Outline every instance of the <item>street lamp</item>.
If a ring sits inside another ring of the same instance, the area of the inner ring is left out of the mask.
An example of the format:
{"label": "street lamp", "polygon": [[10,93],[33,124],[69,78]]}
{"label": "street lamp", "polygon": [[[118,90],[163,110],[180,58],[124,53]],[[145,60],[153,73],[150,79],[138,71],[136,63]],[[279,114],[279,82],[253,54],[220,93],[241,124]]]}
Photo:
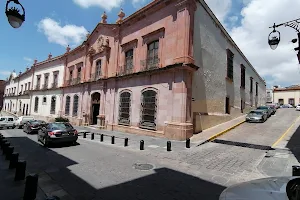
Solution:
{"label": "street lamp", "polygon": [[[19,0],[8,0],[6,4],[6,10],[5,12],[8,19],[9,24],[14,28],[19,28],[25,20],[25,10],[21,3],[19,3]],[[12,7],[8,8],[10,2],[12,2],[16,4],[21,6],[23,14],[20,14],[20,10],[18,8],[14,7]]]}
{"label": "street lamp", "polygon": [[271,49],[274,50],[276,49],[280,42],[280,32],[275,29],[276,28],[281,26],[290,27],[297,31],[298,39],[293,39],[292,42],[295,43],[298,41],[298,47],[294,48],[295,51],[298,51],[297,57],[300,65],[300,18],[298,19],[297,19],[279,24],[277,26],[274,22],[274,25],[271,27],[268,28],[273,28],[273,31],[269,34],[268,39],[268,44],[269,44]]}

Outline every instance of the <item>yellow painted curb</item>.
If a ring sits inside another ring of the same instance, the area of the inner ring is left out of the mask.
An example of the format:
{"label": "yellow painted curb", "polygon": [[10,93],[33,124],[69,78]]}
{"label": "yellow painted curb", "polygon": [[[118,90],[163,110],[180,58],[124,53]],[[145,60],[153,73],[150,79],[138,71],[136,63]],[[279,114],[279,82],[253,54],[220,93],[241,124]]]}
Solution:
{"label": "yellow painted curb", "polygon": [[286,136],[295,124],[298,120],[299,120],[300,116],[295,120],[294,121],[291,125],[282,135],[272,146],[272,148],[276,148],[274,147]]}
{"label": "yellow painted curb", "polygon": [[244,121],[240,122],[229,128],[216,134],[209,138],[206,142],[209,142],[214,140],[218,137],[225,134],[226,133],[231,130],[244,123],[246,120],[242,120]]}

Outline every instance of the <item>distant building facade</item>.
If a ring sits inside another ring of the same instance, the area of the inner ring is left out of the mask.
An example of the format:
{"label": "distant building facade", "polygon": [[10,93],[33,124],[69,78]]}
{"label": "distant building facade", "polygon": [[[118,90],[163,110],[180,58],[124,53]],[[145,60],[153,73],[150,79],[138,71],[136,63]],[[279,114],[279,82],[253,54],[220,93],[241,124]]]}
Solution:
{"label": "distant building facade", "polygon": [[300,86],[290,86],[292,87],[280,88],[279,87],[277,88],[275,87],[273,91],[274,98],[274,102],[277,103],[282,104],[280,105],[286,104],[290,104],[295,106],[296,105],[300,104]]}
{"label": "distant building facade", "polygon": [[3,104],[4,96],[5,84],[5,80],[0,80],[0,112],[3,108]]}
{"label": "distant building facade", "polygon": [[[101,21],[81,45],[72,50],[68,47],[65,54],[33,65],[29,70],[31,74],[32,88],[29,93],[30,105],[29,114],[43,118],[45,114],[49,119],[58,116],[66,117],[74,124],[80,125],[84,124],[112,130],[163,137],[180,140],[184,140],[203,130],[239,116],[251,109],[266,102],[266,84],[231,38],[204,1],[187,0],[183,1],[173,0],[158,0],[152,2],[133,14],[126,18],[122,10],[118,13],[119,18],[115,24],[108,24],[106,14],[102,15]],[[6,87],[8,92],[14,87],[16,82],[20,83],[25,77],[26,72],[18,76],[12,75]],[[57,88],[39,87],[54,80],[57,73]],[[8,96],[5,100],[8,110],[11,110],[12,97]],[[46,104],[43,108],[44,96]],[[21,85],[25,86],[25,79]]]}
{"label": "distant building facade", "polygon": [[266,103],[274,103],[273,98],[273,89],[267,89],[266,92]]}

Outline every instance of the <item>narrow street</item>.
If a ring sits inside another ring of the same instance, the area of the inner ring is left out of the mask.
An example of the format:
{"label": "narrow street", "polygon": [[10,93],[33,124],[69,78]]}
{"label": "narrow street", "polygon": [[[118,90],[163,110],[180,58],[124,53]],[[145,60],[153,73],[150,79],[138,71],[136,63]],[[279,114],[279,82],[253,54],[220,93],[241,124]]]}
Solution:
{"label": "narrow street", "polygon": [[[85,199],[89,200],[96,199],[174,199],[217,199],[222,190],[231,185],[245,181],[272,176],[280,176],[291,175],[291,165],[299,163],[296,159],[291,159],[292,153],[288,152],[289,156],[273,157],[282,151],[271,149],[272,144],[289,128],[300,114],[293,109],[279,109],[275,115],[269,118],[267,122],[260,124],[245,123],[236,128],[212,142],[189,149],[178,149],[169,153],[163,148],[147,148],[142,152],[135,146],[123,147],[121,143],[113,145],[108,142],[101,143],[96,139],[92,141],[89,137],[84,140],[81,135],[76,146],[54,146],[48,149],[38,143],[36,135],[26,134],[20,129],[10,129],[0,131],[5,135],[20,154],[21,158],[27,160],[27,173],[40,173],[39,185],[46,194],[63,196],[63,199]],[[298,122],[292,131],[297,131]],[[271,151],[272,157],[266,157]],[[151,164],[149,165],[138,165],[140,164]]]}

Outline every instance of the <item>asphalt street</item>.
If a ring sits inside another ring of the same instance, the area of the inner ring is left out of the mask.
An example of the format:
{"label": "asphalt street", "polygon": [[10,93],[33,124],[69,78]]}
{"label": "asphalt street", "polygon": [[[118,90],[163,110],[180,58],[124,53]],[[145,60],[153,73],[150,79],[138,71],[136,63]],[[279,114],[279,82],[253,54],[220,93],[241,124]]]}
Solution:
{"label": "asphalt street", "polygon": [[[56,146],[49,148],[42,147],[37,141],[37,135],[27,135],[20,129],[10,129],[1,131],[11,142],[22,158],[26,160],[28,173],[40,173],[39,183],[43,191],[49,195],[54,194],[66,199],[89,199],[154,199],[202,199],[206,200],[217,199],[222,190],[231,185],[242,182],[270,176],[291,175],[289,167],[294,164],[299,164],[296,158],[292,160],[286,154],[269,148],[284,133],[300,114],[293,109],[281,109],[266,122],[259,124],[245,123],[212,142],[203,145],[180,151],[167,152],[164,148],[161,152],[147,147],[143,152],[134,147],[124,147],[120,145],[113,145],[108,142],[102,144],[98,139],[94,140],[79,138],[77,146]],[[271,152],[273,157],[266,157]],[[136,169],[141,167],[145,170]]]}

